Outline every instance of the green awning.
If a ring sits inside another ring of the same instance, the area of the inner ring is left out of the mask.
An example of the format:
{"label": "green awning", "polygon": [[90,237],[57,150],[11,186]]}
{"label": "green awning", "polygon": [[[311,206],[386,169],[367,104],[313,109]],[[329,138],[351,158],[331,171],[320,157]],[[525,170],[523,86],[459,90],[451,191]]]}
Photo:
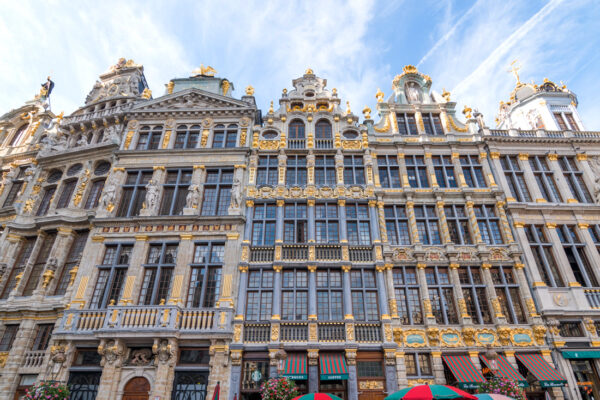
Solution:
{"label": "green awning", "polygon": [[600,358],[600,350],[583,350],[579,351],[563,351],[562,354],[563,358],[568,359],[589,359]]}
{"label": "green awning", "polygon": [[286,377],[292,380],[308,380],[307,365],[307,354],[291,354],[285,362],[284,370],[282,376]]}
{"label": "green awning", "polygon": [[458,387],[462,389],[477,389],[481,383],[485,381],[485,379],[479,370],[474,365],[469,356],[463,355],[443,355],[443,359],[450,370],[457,380]]}
{"label": "green awning", "polygon": [[540,354],[517,354],[516,356],[518,360],[522,362],[526,367],[534,376],[539,381],[541,388],[552,387],[558,387],[563,386],[567,383],[565,378],[560,375]]}
{"label": "green awning", "polygon": [[325,354],[320,356],[320,380],[324,381],[333,380],[348,380],[348,369],[345,361],[345,357],[341,354]]}

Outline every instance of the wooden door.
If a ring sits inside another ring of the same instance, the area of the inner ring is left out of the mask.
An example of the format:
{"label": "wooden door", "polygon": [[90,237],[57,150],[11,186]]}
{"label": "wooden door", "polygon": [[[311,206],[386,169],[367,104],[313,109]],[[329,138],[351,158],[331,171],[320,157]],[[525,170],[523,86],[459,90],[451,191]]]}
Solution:
{"label": "wooden door", "polygon": [[124,389],[123,400],[149,400],[150,385],[147,379],[142,377],[133,378],[126,384]]}
{"label": "wooden door", "polygon": [[366,391],[359,391],[358,399],[361,400],[383,400],[386,396],[384,392],[382,391],[368,391],[364,390]]}

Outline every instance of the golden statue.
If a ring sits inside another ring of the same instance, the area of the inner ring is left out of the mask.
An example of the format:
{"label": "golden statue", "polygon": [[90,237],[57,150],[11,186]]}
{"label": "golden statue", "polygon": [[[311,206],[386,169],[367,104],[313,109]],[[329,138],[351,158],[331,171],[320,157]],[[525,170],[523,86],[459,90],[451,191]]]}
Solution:
{"label": "golden statue", "polygon": [[268,111],[269,114],[273,114],[274,113],[273,102],[272,100],[270,103],[270,107]]}
{"label": "golden statue", "polygon": [[142,91],[141,98],[146,99],[150,99],[152,96],[152,91],[150,89],[146,88]]}
{"label": "golden statue", "polygon": [[231,85],[229,81],[225,79],[224,79],[221,84],[223,92],[223,95],[227,95],[227,94],[229,90]]}
{"label": "golden statue", "polygon": [[448,103],[449,101],[450,103],[450,99],[451,93],[449,92],[444,88],[443,89],[442,95]]}
{"label": "golden statue", "polygon": [[246,95],[251,96],[253,96],[255,91],[253,87],[250,85],[248,85],[245,90]]}
{"label": "golden statue", "polygon": [[172,94],[174,89],[175,84],[173,83],[175,82],[171,81],[166,85],[167,87],[167,92],[168,94]]}
{"label": "golden statue", "polygon": [[347,104],[346,114],[351,114],[352,112],[350,107],[350,103],[348,100],[346,104]]}
{"label": "golden statue", "polygon": [[512,67],[506,72],[512,72],[515,77],[517,86],[518,85],[521,84],[520,79],[518,72],[521,68],[520,64],[519,66],[515,65],[518,61],[516,58],[510,65]]}
{"label": "golden statue", "polygon": [[307,75],[311,75],[315,73],[313,71],[310,67],[306,69],[305,74]]}
{"label": "golden statue", "polygon": [[365,119],[371,119],[371,115],[370,114],[372,110],[367,106],[365,106],[365,107],[362,111],[364,115]]}
{"label": "golden statue", "polygon": [[382,92],[380,88],[378,88],[376,93],[375,96],[377,100],[378,103],[380,103],[384,101],[384,96],[385,96],[383,92]]}
{"label": "golden statue", "polygon": [[463,110],[462,112],[468,120],[472,118],[472,109],[469,107],[465,105]]}
{"label": "golden statue", "polygon": [[215,69],[210,66],[204,67],[203,63],[202,65],[201,63],[200,67],[193,70],[192,73],[191,77],[197,77],[201,76],[214,77],[217,72]]}

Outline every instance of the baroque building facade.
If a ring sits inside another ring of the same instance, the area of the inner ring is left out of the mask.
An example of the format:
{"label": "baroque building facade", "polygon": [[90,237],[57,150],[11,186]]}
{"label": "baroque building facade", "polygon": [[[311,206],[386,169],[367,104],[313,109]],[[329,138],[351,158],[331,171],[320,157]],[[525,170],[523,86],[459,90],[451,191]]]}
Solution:
{"label": "baroque building facade", "polygon": [[[377,90],[377,119],[366,106],[361,120],[310,68],[263,114],[257,107],[251,86],[240,99],[233,97],[234,84],[202,66],[188,78],[171,79],[161,97],[153,98],[140,64],[122,59],[99,77],[81,108],[68,116],[52,114],[42,96],[0,117],[2,182],[0,196],[2,232],[0,239],[0,399],[18,398],[34,381],[53,380],[69,383],[75,399],[205,399],[217,390],[228,400],[259,398],[260,384],[270,377],[285,376],[295,380],[301,392],[331,392],[345,399],[380,399],[401,388],[422,383],[452,384],[471,390],[493,374],[518,379],[530,398],[587,399],[598,395],[598,287],[600,231],[598,219],[598,133],[584,131],[573,93],[547,80],[539,86],[518,82],[508,103],[501,103],[497,129],[487,128],[480,113],[464,108],[465,123],[460,122],[450,94],[431,91],[431,78],[409,65],[393,81],[390,97]],[[495,363],[486,358],[494,347],[499,354]]]}

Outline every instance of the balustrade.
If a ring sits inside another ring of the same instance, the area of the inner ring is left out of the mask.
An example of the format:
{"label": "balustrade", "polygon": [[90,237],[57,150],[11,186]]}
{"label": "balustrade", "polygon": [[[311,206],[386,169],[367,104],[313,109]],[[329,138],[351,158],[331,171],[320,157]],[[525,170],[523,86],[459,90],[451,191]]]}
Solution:
{"label": "balustrade", "polygon": [[287,139],[287,144],[289,149],[305,149],[306,147],[306,140],[304,139]]}
{"label": "balustrade", "polygon": [[355,247],[349,247],[349,258],[351,262],[369,262],[373,261],[373,251],[371,246],[359,246]]}
{"label": "balustrade", "polygon": [[259,323],[255,324],[245,324],[244,329],[244,341],[247,342],[262,343],[269,342],[270,338],[271,327],[270,323]]}
{"label": "balustrade", "polygon": [[355,334],[357,342],[381,342],[382,338],[381,331],[381,327],[379,323],[363,323],[355,325]]}
{"label": "balustrade", "polygon": [[343,322],[323,322],[318,324],[318,337],[319,341],[324,342],[342,342],[346,340],[346,336],[345,325]]}
{"label": "balustrade", "polygon": [[22,366],[28,368],[33,368],[42,366],[45,356],[46,352],[45,350],[33,351],[26,351]]}
{"label": "balustrade", "polygon": [[334,261],[341,260],[341,250],[340,246],[330,245],[332,246],[315,246],[315,256],[317,261]]}
{"label": "balustrade", "polygon": [[274,247],[250,247],[250,262],[272,262],[274,255]]}
{"label": "balustrade", "polygon": [[281,323],[281,341],[290,342],[303,342],[308,340],[308,325],[305,323]]}
{"label": "balustrade", "polygon": [[282,248],[282,259],[286,261],[302,261],[308,259],[308,247],[301,245],[284,245]]}

